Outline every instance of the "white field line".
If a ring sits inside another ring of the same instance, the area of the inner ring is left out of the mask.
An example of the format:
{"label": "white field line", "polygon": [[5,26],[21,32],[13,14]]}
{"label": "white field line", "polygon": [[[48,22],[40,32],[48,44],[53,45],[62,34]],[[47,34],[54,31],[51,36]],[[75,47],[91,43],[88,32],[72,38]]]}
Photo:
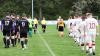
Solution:
{"label": "white field line", "polygon": [[55,54],[50,47],[47,42],[39,32],[40,31],[37,31],[40,38],[43,42],[47,48],[49,52],[50,52],[52,56],[57,56]]}

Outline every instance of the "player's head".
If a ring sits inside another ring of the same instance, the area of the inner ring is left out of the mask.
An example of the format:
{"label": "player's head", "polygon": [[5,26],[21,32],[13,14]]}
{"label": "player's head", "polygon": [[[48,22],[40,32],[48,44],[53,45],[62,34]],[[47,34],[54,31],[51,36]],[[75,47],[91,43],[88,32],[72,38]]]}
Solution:
{"label": "player's head", "polygon": [[92,13],[86,13],[86,16],[91,18],[92,17]]}
{"label": "player's head", "polygon": [[5,18],[6,19],[11,19],[10,15],[6,15]]}
{"label": "player's head", "polygon": [[61,19],[63,17],[60,16],[57,18]]}
{"label": "player's head", "polygon": [[43,17],[43,20],[45,20],[45,17]]}
{"label": "player's head", "polygon": [[16,19],[20,19],[20,15],[18,15],[17,14]]}
{"label": "player's head", "polygon": [[80,18],[84,21],[86,19],[86,15],[84,15]]}

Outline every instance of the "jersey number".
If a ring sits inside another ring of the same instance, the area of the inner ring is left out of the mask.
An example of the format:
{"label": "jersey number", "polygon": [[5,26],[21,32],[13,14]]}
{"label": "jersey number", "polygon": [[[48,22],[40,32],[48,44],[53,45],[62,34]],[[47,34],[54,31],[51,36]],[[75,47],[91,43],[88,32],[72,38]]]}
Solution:
{"label": "jersey number", "polygon": [[9,21],[5,21],[5,25],[9,25]]}
{"label": "jersey number", "polygon": [[91,29],[95,29],[95,23],[89,23],[90,25],[89,29],[90,28]]}
{"label": "jersey number", "polygon": [[25,27],[25,22],[22,22],[22,27]]}

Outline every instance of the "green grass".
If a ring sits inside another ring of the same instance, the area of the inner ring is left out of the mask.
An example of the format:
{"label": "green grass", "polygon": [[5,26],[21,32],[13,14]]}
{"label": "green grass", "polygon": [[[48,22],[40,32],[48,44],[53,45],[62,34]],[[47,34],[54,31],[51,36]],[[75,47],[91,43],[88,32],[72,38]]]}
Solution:
{"label": "green grass", "polygon": [[[52,56],[52,55],[50,51],[51,49],[52,51],[55,55],[56,56],[86,56],[85,52],[81,52],[80,47],[76,46],[78,45],[74,43],[73,39],[69,38],[67,34],[68,34],[67,31],[68,30],[65,30],[65,34],[63,38],[59,37],[58,34],[57,29],[56,31],[56,26],[48,26],[47,28],[47,32],[46,33],[42,33],[40,26],[39,27],[39,34],[37,33],[38,34],[33,34],[33,35],[32,39],[30,36],[28,44],[28,49],[24,50],[22,50],[20,44],[16,44],[18,45],[16,47],[12,47],[8,49],[3,48],[2,37],[3,37],[1,32],[0,37],[1,35],[0,42],[0,56]],[[96,56],[100,56],[100,42],[99,38],[100,40],[99,35],[96,41]],[[49,46],[50,50],[48,50],[48,49],[44,42],[47,42],[45,43]]]}

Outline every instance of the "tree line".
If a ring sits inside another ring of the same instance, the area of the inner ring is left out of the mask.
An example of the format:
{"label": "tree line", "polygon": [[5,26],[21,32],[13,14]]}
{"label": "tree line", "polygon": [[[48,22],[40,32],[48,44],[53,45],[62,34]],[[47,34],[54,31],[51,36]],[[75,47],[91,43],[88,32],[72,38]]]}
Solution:
{"label": "tree line", "polygon": [[[71,14],[77,15],[82,14],[86,12],[91,12],[96,15],[99,16],[100,10],[100,1],[98,0],[33,0],[34,2],[34,17],[42,18],[43,16],[47,18],[45,19],[51,20],[55,19],[59,16],[61,16],[65,19],[68,19],[68,16],[73,15]],[[0,0],[0,16],[1,18],[5,16],[7,12],[13,13],[21,15],[24,13],[26,13],[28,15],[32,15],[32,0]]]}

